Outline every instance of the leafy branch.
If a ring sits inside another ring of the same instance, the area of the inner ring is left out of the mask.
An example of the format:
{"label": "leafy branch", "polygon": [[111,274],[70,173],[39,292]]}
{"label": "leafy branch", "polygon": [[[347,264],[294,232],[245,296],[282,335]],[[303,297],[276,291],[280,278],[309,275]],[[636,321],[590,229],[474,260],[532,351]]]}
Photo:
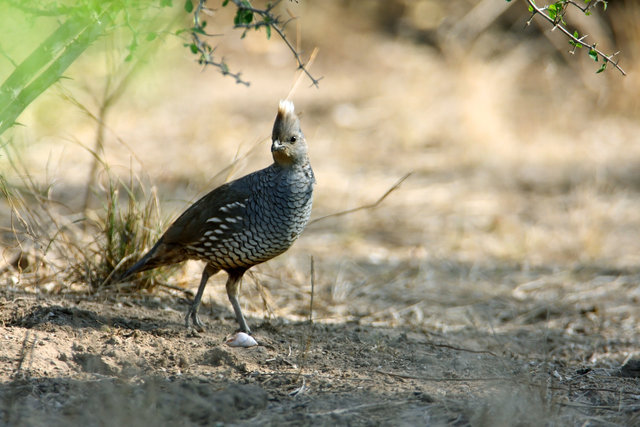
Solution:
{"label": "leafy branch", "polygon": [[[619,60],[614,59],[619,53],[619,51],[608,55],[597,48],[597,43],[590,44],[585,42],[588,35],[580,35],[577,30],[572,33],[567,27],[567,24],[564,18],[569,6],[572,6],[578,9],[586,15],[591,15],[593,9],[601,2],[604,11],[607,9],[607,1],[603,0],[583,0],[583,5],[574,0],[562,0],[543,6],[537,6],[534,0],[525,0],[529,5],[528,9],[532,16],[527,22],[528,26],[536,15],[540,15],[547,21],[557,28],[569,38],[569,42],[573,47],[571,54],[575,53],[576,49],[586,47],[590,58],[597,62],[600,57],[603,63],[595,73],[602,73],[610,62],[625,77],[626,73],[618,64]],[[512,0],[505,0],[509,2]]]}
{"label": "leafy branch", "polygon": [[[85,0],[78,2],[44,2],[37,0],[4,0],[10,13],[17,11],[33,20],[41,18],[58,21],[58,25],[20,64],[12,60],[0,46],[0,52],[15,68],[0,86],[0,135],[15,124],[21,113],[46,90],[62,78],[65,71],[75,61],[97,40],[111,33],[118,28],[128,28],[131,32],[133,40],[127,47],[129,54],[124,61],[130,61],[137,46],[137,34],[152,13],[155,17],[156,5],[165,8],[170,6],[170,0]],[[38,28],[35,24],[28,30],[38,34]],[[155,39],[155,33],[149,33],[147,41]]]}
{"label": "leafy branch", "polygon": [[[240,28],[244,29],[242,37],[246,36],[247,32],[252,29],[257,30],[264,29],[269,40],[273,31],[277,33],[292,53],[298,65],[298,69],[305,73],[314,86],[318,87],[321,78],[315,78],[308,69],[308,63],[304,62],[300,54],[287,37],[284,31],[285,27],[294,18],[284,21],[272,12],[281,0],[277,0],[272,3],[268,3],[265,9],[254,8],[249,0],[223,0],[222,4],[224,8],[231,1],[237,8],[234,20],[234,28]],[[224,59],[216,60],[214,56],[215,50],[202,36],[214,36],[205,31],[206,23],[201,16],[202,12],[208,10],[205,5],[206,0],[199,0],[194,9],[192,0],[185,0],[185,10],[194,15],[194,25],[191,31],[192,43],[188,45],[192,53],[199,55],[198,62],[203,65],[211,65],[218,68],[222,74],[235,78],[236,82],[248,86],[249,82],[243,80],[240,73],[231,72]]]}
{"label": "leafy branch", "polygon": [[230,71],[228,65],[224,62],[224,58],[220,59],[219,61],[215,59],[214,55],[216,48],[207,43],[201,36],[213,36],[206,33],[205,29],[207,22],[201,19],[201,12],[206,9],[206,0],[199,0],[194,12],[191,0],[185,1],[185,10],[189,13],[193,11],[194,17],[194,25],[191,31],[192,42],[189,46],[192,53],[199,54],[198,63],[202,65],[210,65],[218,68],[223,76],[230,76],[234,78],[238,84],[242,84],[246,86],[251,84],[242,78],[240,72],[236,73]]}
{"label": "leafy branch", "polygon": [[0,134],[13,125],[18,117],[26,107],[49,87],[57,81],[63,73],[78,57],[81,53],[103,33],[105,26],[109,23],[108,14],[109,10],[108,6],[89,17],[85,16],[73,16],[65,22],[41,44],[20,64],[16,68],[0,87]]}

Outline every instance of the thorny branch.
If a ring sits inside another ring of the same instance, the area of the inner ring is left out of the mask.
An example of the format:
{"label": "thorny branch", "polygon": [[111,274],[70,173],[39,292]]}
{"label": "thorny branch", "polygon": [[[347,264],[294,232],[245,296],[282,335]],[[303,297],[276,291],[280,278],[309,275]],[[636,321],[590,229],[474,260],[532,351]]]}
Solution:
{"label": "thorny branch", "polygon": [[[265,28],[269,39],[272,30],[276,32],[292,53],[298,65],[298,69],[305,73],[314,86],[318,87],[321,78],[315,78],[308,69],[308,63],[304,62],[300,54],[290,41],[284,32],[285,27],[293,18],[283,22],[280,17],[271,13],[281,0],[269,3],[265,9],[254,8],[248,0],[231,0],[237,8],[236,20],[234,22],[234,28],[243,28],[245,33],[251,29]],[[205,8],[206,0],[200,0],[194,11],[194,26],[191,32],[193,43],[191,47],[192,51],[200,55],[199,62],[204,65],[212,65],[220,69],[221,73],[235,78],[237,83],[248,86],[249,82],[242,79],[241,74],[231,72],[224,60],[216,61],[213,56],[215,50],[201,36],[209,36],[204,30],[206,23],[202,21],[200,14]],[[256,14],[261,19],[252,19]]]}
{"label": "thorny branch", "polygon": [[209,35],[204,32],[204,26],[201,19],[200,14],[205,7],[206,0],[199,0],[194,12],[194,27],[191,32],[193,43],[191,46],[192,51],[200,55],[198,62],[203,65],[211,65],[217,67],[223,75],[227,75],[233,77],[238,84],[242,84],[246,86],[251,84],[247,81],[242,79],[241,73],[232,73],[223,59],[217,62],[214,58],[215,48],[213,48],[205,41],[203,41],[200,35]]}
{"label": "thorny branch", "polygon": [[547,21],[554,25],[554,29],[557,28],[569,38],[571,43],[574,47],[573,53],[576,47],[580,47],[584,46],[589,49],[589,53],[596,61],[598,56],[602,58],[603,62],[602,67],[596,72],[602,72],[610,62],[614,67],[620,71],[623,76],[626,76],[626,72],[618,65],[619,60],[613,60],[619,53],[619,51],[609,55],[606,54],[597,48],[597,43],[587,44],[584,40],[588,35],[577,36],[577,32],[572,34],[566,27],[563,19],[568,5],[571,5],[586,13],[599,3],[607,4],[601,0],[593,0],[583,6],[572,0],[567,0],[562,2],[558,2],[545,6],[540,7],[536,5],[534,0],[524,0],[529,4],[532,15],[526,24],[530,24],[536,14],[540,15]]}

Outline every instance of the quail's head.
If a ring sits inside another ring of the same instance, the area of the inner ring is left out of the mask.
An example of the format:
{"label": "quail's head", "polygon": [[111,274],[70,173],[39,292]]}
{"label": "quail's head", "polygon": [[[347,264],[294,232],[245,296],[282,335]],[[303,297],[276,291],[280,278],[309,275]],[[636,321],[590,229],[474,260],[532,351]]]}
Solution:
{"label": "quail's head", "polygon": [[280,101],[272,133],[272,144],[271,149],[274,160],[277,164],[286,167],[296,164],[307,162],[307,146],[306,141],[300,127],[300,122],[294,111],[294,106],[292,102],[287,100]]}

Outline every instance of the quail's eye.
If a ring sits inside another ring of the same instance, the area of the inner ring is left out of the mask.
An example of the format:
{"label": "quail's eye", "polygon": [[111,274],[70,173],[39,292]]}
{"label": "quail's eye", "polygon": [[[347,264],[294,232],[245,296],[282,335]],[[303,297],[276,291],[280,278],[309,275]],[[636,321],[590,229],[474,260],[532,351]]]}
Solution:
{"label": "quail's eye", "polygon": [[292,143],[295,143],[297,139],[297,137],[295,136],[291,136],[290,140],[288,140]]}

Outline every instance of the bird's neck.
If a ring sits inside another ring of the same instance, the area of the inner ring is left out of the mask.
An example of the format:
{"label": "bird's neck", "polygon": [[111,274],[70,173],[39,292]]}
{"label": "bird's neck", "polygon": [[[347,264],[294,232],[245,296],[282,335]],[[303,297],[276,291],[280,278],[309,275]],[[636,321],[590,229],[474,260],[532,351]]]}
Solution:
{"label": "bird's neck", "polygon": [[274,162],[273,166],[280,169],[285,170],[294,170],[296,169],[301,170],[305,169],[310,168],[310,164],[309,160],[307,156],[303,159],[298,159],[294,162],[291,158],[279,159],[274,157]]}

